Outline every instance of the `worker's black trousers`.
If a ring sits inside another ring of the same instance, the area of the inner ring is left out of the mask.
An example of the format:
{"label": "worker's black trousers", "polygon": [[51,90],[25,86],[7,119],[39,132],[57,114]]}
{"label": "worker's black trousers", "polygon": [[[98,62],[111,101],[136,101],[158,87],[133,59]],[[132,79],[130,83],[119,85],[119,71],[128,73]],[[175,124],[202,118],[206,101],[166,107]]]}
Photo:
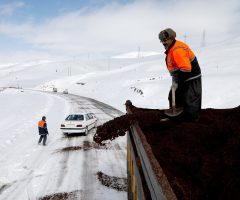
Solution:
{"label": "worker's black trousers", "polygon": [[47,135],[40,135],[40,137],[38,143],[40,144],[43,138],[43,145],[46,145]]}
{"label": "worker's black trousers", "polygon": [[[201,106],[202,94],[202,88],[201,77],[200,77],[180,84],[178,84],[178,87],[176,91],[175,97],[176,103],[176,107],[183,107],[184,109],[184,114],[188,121],[196,121],[199,119],[200,115]],[[172,94],[170,89],[168,100],[169,98],[169,103],[171,109],[172,107]]]}

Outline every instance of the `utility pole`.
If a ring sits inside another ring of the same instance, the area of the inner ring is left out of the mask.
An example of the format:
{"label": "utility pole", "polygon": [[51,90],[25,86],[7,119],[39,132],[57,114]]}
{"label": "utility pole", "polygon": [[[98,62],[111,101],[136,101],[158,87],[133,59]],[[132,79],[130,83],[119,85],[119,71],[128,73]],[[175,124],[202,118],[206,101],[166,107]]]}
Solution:
{"label": "utility pole", "polygon": [[188,42],[187,41],[187,35],[185,34],[183,35],[184,39],[184,43]]}
{"label": "utility pole", "polygon": [[90,66],[90,53],[88,51],[87,58],[87,66]]}
{"label": "utility pole", "polygon": [[19,89],[18,77],[16,77],[16,85],[18,86],[15,86]]}
{"label": "utility pole", "polygon": [[140,47],[138,47],[138,53],[137,58],[140,58],[141,56]]}
{"label": "utility pole", "polygon": [[71,76],[71,67],[72,66],[68,67],[68,76]]}
{"label": "utility pole", "polygon": [[201,46],[203,47],[207,45],[206,44],[205,38],[206,34],[205,29],[203,31],[202,38],[202,42]]}
{"label": "utility pole", "polygon": [[108,72],[110,69],[110,56],[108,56]]}

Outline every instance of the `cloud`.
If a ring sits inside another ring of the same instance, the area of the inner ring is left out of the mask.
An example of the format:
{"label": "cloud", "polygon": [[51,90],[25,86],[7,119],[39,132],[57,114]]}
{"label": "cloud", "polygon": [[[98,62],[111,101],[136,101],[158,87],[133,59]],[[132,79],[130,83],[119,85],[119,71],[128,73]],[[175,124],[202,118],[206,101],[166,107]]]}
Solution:
{"label": "cloud", "polygon": [[14,12],[16,10],[25,6],[25,3],[20,1],[11,3],[8,4],[0,5],[0,15],[5,16],[11,16]]}
{"label": "cloud", "polygon": [[188,43],[197,45],[201,43],[203,30],[205,30],[206,36],[206,40],[216,40],[220,36],[230,32],[239,21],[236,16],[239,12],[239,4],[237,0],[231,0],[227,1],[221,0],[215,0],[209,1],[205,0],[199,1],[182,0],[178,1],[174,0],[164,1],[146,0],[141,0],[122,5],[114,3],[110,3],[97,9],[92,10],[88,8],[84,8],[76,11],[52,18],[40,24],[28,23],[16,24],[0,23],[0,32],[11,36],[12,37],[19,38],[39,49],[57,53],[74,54],[79,54],[89,52],[111,54],[135,50],[137,50],[140,46],[142,50],[161,50],[157,36],[159,31],[167,27],[171,27],[176,30],[178,38],[183,40],[185,35],[187,35]]}

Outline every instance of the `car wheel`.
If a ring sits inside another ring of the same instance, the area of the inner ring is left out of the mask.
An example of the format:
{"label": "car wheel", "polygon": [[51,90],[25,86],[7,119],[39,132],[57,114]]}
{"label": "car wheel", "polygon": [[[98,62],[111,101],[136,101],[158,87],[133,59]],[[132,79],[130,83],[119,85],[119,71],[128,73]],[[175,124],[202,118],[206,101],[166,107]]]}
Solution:
{"label": "car wheel", "polygon": [[88,127],[86,127],[85,134],[85,136],[88,135]]}

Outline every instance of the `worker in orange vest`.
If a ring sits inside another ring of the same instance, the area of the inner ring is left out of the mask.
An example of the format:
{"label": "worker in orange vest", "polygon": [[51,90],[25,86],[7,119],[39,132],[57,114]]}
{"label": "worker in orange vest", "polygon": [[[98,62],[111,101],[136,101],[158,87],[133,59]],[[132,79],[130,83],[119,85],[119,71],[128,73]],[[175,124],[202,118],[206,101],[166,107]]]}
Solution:
{"label": "worker in orange vest", "polygon": [[[180,41],[175,39],[176,37],[176,32],[170,28],[166,28],[168,29],[163,30],[159,33],[159,37],[160,41],[163,45],[166,50],[165,52],[166,56],[166,64],[172,78],[172,82],[176,90],[175,96],[176,98],[176,107],[183,107],[184,111],[184,115],[188,121],[198,121],[200,115],[202,94],[201,71],[198,61],[195,55],[188,45]],[[170,89],[168,100],[169,98],[169,104],[171,109],[172,99],[171,91]]]}
{"label": "worker in orange vest", "polygon": [[49,134],[47,128],[46,118],[47,117],[43,116],[41,121],[38,122],[38,126],[40,138],[39,139],[38,144],[40,144],[43,139],[43,143],[44,147],[46,145],[47,135]]}

